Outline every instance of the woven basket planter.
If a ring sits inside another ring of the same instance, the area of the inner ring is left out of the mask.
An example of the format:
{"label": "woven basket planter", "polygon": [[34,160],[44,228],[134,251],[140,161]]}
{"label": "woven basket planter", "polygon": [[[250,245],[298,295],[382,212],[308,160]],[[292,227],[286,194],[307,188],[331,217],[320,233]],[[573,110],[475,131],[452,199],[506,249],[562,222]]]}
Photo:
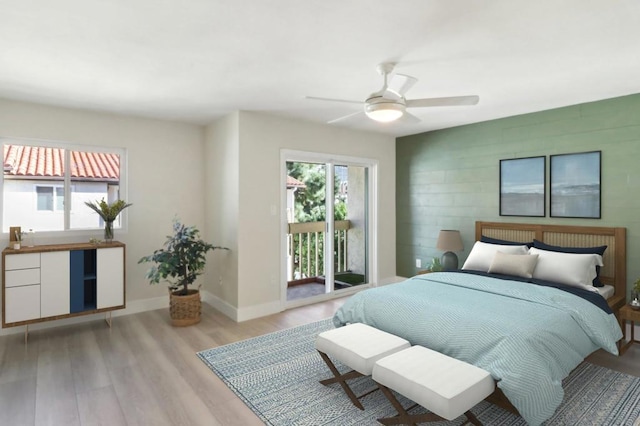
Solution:
{"label": "woven basket planter", "polygon": [[174,292],[170,292],[170,315],[173,326],[181,327],[195,324],[200,322],[201,318],[201,300],[199,290],[188,290],[188,295],[178,295],[179,291]]}

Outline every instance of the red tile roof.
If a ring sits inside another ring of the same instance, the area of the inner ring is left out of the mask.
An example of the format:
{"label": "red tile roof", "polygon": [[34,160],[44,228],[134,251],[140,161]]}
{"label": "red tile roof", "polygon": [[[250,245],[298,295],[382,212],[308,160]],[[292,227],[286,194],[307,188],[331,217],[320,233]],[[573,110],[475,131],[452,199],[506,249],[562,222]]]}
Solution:
{"label": "red tile roof", "polygon": [[[4,171],[5,177],[12,176],[18,177],[59,178],[64,178],[64,149],[43,147],[37,147],[14,145],[4,145]],[[71,151],[71,177],[78,179],[109,181],[119,181],[120,157],[116,154],[91,152]]]}
{"label": "red tile roof", "polygon": [[287,188],[306,188],[306,185],[302,182],[296,179],[291,176],[287,176],[287,182],[286,184]]}

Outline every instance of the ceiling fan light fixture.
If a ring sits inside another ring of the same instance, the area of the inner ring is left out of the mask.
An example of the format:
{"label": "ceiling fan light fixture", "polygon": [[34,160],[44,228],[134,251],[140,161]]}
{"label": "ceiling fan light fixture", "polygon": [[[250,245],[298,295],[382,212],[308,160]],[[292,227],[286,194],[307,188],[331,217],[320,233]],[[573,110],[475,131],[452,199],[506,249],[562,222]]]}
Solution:
{"label": "ceiling fan light fixture", "polygon": [[365,112],[368,117],[376,121],[385,123],[394,121],[400,118],[404,113],[405,108],[402,104],[390,102],[380,102],[378,103],[373,103],[365,105]]}
{"label": "ceiling fan light fixture", "polygon": [[402,118],[405,123],[420,122],[419,118],[408,112],[406,108],[441,107],[476,105],[479,101],[478,95],[440,97],[436,98],[406,99],[406,92],[418,81],[415,77],[399,74],[392,75],[389,82],[389,77],[394,69],[395,63],[382,63],[376,68],[383,77],[384,83],[381,89],[373,93],[363,102],[350,100],[330,98],[323,98],[307,96],[308,99],[336,102],[361,104],[365,107],[357,112],[348,114],[327,122],[331,124],[337,123],[355,116],[361,116],[363,111],[371,120],[383,123],[390,123]]}

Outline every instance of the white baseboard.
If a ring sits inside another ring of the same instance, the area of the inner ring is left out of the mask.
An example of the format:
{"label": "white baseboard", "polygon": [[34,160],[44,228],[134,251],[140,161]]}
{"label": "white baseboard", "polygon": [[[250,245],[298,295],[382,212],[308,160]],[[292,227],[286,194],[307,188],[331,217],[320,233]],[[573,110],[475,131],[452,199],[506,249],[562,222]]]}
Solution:
{"label": "white baseboard", "polygon": [[283,310],[280,302],[274,302],[242,308],[239,309],[229,304],[212,293],[207,291],[201,290],[202,296],[202,300],[225,315],[237,322],[241,322],[269,315],[280,312]]}
{"label": "white baseboard", "polygon": [[[124,316],[157,309],[168,308],[169,304],[169,296],[162,296],[154,298],[129,301],[125,309],[111,311],[113,317]],[[33,331],[68,325],[83,323],[105,318],[105,313],[93,314],[55,320],[32,324],[29,325],[30,332]],[[0,329],[0,336],[14,334],[20,334],[25,332],[25,326],[17,326]]]}
{"label": "white baseboard", "polygon": [[210,292],[205,290],[201,290],[202,301],[208,304],[228,317],[232,319],[237,322],[238,320],[238,312],[237,308],[231,305],[217,296]]}
{"label": "white baseboard", "polygon": [[280,301],[275,302],[271,302],[266,304],[257,305],[239,309],[238,312],[238,317],[236,321],[240,322],[278,313],[283,311]]}

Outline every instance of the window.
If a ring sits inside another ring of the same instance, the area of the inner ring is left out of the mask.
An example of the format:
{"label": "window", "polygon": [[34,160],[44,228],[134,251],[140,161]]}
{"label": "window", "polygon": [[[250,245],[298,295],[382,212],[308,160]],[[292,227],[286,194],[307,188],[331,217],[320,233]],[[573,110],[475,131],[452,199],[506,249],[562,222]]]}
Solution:
{"label": "window", "polygon": [[36,186],[35,188],[37,196],[37,211],[64,211],[64,187],[42,186]]}
{"label": "window", "polygon": [[[85,201],[97,201],[104,199],[109,203],[121,198],[126,198],[123,177],[125,150],[117,148],[79,147],[70,144],[21,141],[2,139],[4,157],[2,230],[7,233],[10,226],[19,226],[36,231],[61,231],[79,229],[98,229],[104,227],[101,218],[85,205]],[[122,213],[114,226],[121,227]]]}

